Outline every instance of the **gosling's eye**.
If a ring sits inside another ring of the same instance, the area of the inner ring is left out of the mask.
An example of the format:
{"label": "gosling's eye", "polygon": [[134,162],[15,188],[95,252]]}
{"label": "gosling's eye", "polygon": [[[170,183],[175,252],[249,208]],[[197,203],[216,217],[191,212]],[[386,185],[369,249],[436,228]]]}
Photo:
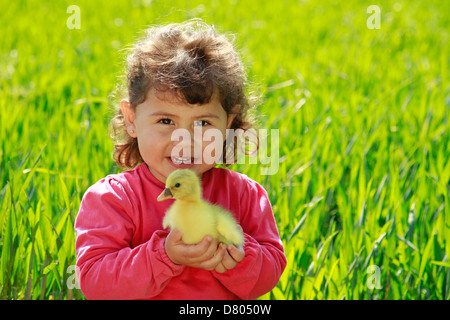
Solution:
{"label": "gosling's eye", "polygon": [[176,188],[180,187],[180,183],[176,183],[175,186]]}

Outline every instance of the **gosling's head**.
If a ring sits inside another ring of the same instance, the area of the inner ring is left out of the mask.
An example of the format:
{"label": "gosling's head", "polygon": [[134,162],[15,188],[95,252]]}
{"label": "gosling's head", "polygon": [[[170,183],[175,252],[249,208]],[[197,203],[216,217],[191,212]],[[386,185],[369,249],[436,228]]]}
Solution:
{"label": "gosling's head", "polygon": [[187,169],[179,169],[174,171],[170,174],[166,180],[166,184],[165,188],[162,193],[158,196],[157,200],[162,201],[167,199],[172,198],[183,200],[195,200],[201,197],[201,193],[200,180],[194,171]]}

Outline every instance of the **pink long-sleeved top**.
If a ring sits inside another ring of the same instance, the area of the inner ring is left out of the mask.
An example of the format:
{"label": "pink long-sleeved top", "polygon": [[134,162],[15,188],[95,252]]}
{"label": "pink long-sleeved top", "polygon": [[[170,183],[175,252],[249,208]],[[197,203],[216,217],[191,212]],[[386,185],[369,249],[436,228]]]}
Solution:
{"label": "pink long-sleeved top", "polygon": [[270,291],[277,283],[286,265],[286,259],[267,194],[261,185],[244,175],[228,169],[213,168],[203,174],[202,183],[203,198],[211,203],[220,205],[232,212],[244,230],[245,242],[244,246],[245,256],[233,269],[220,273],[174,264],[167,255],[164,248],[164,243],[169,231],[162,228],[162,221],[165,213],[174,200],[159,202],[156,199],[165,186],[151,174],[144,162],[143,163],[131,170],[105,177],[89,188],[84,195],[76,220],[75,227],[77,234],[76,245],[78,276],[81,289],[86,299],[254,299]]}

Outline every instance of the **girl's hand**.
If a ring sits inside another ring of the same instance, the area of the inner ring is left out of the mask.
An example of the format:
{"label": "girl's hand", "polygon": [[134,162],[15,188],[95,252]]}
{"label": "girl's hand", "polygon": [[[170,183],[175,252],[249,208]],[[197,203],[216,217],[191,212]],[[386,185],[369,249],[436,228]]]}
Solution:
{"label": "girl's hand", "polygon": [[223,273],[227,270],[233,269],[237,264],[239,262],[245,257],[245,252],[243,248],[244,247],[237,247],[233,245],[227,245],[227,250],[224,255],[222,261],[216,266],[215,271],[219,273]]}
{"label": "girl's hand", "polygon": [[226,246],[222,245],[218,246],[218,241],[207,235],[200,243],[192,245],[185,244],[182,240],[182,234],[178,229],[173,229],[168,235],[165,242],[165,249],[168,256],[171,261],[176,264],[186,265],[186,266],[208,270],[210,271],[215,269],[220,262],[221,262],[226,251]]}

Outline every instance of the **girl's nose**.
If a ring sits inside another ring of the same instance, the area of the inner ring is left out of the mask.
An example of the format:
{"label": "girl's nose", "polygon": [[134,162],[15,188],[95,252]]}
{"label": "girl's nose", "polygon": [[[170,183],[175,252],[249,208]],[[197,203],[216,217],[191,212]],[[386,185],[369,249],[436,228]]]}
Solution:
{"label": "girl's nose", "polygon": [[191,157],[195,156],[193,151],[202,149],[202,136],[203,136],[201,127],[196,129],[193,127],[189,129],[179,127],[172,132],[171,140],[173,147],[176,147],[176,150],[183,150],[179,156],[183,156],[184,153],[188,153],[189,149],[191,153]]}
{"label": "girl's nose", "polygon": [[182,140],[186,141],[190,140],[192,145],[195,143],[200,143],[200,145],[203,138],[203,128],[201,125],[197,125],[194,121],[193,123],[189,123],[179,124],[174,131],[172,135],[173,137],[174,133],[177,136],[182,136],[185,138]]}

